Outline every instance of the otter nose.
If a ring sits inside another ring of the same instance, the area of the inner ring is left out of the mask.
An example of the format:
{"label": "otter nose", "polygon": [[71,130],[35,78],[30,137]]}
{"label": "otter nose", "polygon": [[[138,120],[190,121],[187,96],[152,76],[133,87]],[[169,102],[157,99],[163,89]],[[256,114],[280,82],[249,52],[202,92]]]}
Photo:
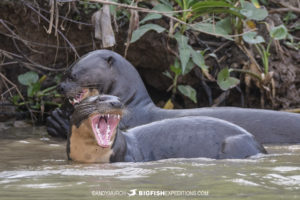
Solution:
{"label": "otter nose", "polygon": [[62,84],[59,84],[57,87],[57,89],[58,93],[63,94],[64,92],[64,87],[63,89]]}
{"label": "otter nose", "polygon": [[101,95],[100,97],[99,95],[98,101],[102,101],[110,104],[112,107],[117,108],[122,108],[123,106],[123,105],[120,101],[118,97],[110,95]]}
{"label": "otter nose", "polygon": [[113,106],[115,108],[122,108],[123,106],[123,104],[119,101],[112,101],[110,102],[111,106]]}
{"label": "otter nose", "polygon": [[104,95],[100,95],[99,98],[100,101],[119,101],[119,98],[117,97],[116,96],[103,94]]}

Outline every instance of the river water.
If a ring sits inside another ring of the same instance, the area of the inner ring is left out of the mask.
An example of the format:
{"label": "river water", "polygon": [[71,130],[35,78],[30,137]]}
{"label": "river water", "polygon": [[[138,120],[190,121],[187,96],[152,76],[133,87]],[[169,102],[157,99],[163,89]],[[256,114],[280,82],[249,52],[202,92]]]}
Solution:
{"label": "river water", "polygon": [[300,199],[300,145],[265,146],[270,155],[260,155],[246,160],[217,160],[201,158],[193,159],[172,159],[143,163],[86,164],[76,163],[66,160],[65,141],[55,140],[48,137],[44,127],[28,127],[18,128],[6,127],[0,131],[0,200],[37,199],[157,199],[268,199]]}

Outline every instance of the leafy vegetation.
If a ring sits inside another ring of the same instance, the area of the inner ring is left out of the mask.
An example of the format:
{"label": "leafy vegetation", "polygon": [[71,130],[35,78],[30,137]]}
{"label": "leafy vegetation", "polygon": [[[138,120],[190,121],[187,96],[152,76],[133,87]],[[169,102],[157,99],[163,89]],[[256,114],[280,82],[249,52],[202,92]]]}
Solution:
{"label": "leafy vegetation", "polygon": [[[243,0],[238,1],[230,0],[206,0],[202,1],[188,0],[160,0],[153,10],[167,13],[179,20],[174,22],[168,29],[152,23],[144,23],[162,18],[163,14],[150,13],[141,20],[140,24],[144,24],[133,32],[131,42],[135,42],[144,35],[147,31],[154,30],[159,33],[168,32],[169,36],[177,41],[178,50],[178,54],[174,64],[169,68],[174,75],[167,72],[163,73],[173,80],[172,88],[173,96],[178,91],[189,98],[195,103],[196,90],[190,86],[181,86],[179,90],[176,89],[179,76],[185,76],[195,66],[199,67],[203,73],[209,80],[214,80],[209,73],[210,67],[206,65],[203,55],[205,51],[195,48],[189,44],[190,38],[186,35],[191,32],[197,31],[217,36],[223,37],[229,40],[234,40],[238,42],[241,35],[246,42],[251,43],[255,42],[263,54],[263,60],[266,70],[268,70],[268,57],[269,53],[268,49],[264,49],[260,43],[265,42],[261,36],[256,37],[256,32],[249,32],[243,33],[244,26],[245,22],[262,21],[268,16],[267,10],[259,5],[257,1],[248,2]],[[222,90],[227,90],[236,86],[240,82],[236,79],[229,76],[229,70],[226,68],[219,72],[217,82]],[[236,30],[237,35],[231,35]],[[174,11],[182,10],[182,12],[174,12]]]}
{"label": "leafy vegetation", "polygon": [[[30,71],[25,73],[18,76],[18,79],[19,83],[26,87],[27,94],[24,98],[19,95],[17,95],[13,96],[11,100],[12,100],[13,104],[19,108],[21,110],[26,109],[30,111],[32,115],[32,116],[39,115],[43,116],[43,114],[47,109],[48,111],[48,106],[52,106],[56,107],[61,105],[51,100],[55,99],[53,98],[58,98],[62,96],[56,91],[56,85],[43,89],[42,88],[42,84],[47,78],[46,74],[40,78],[38,74],[34,71]],[[61,80],[60,79],[57,75],[55,79],[57,83]]]}

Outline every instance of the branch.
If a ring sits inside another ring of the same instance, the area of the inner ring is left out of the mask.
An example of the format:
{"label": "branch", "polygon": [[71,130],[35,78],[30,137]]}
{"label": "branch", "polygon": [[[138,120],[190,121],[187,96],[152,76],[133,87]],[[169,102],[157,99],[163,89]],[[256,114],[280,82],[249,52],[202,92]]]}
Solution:
{"label": "branch", "polygon": [[97,2],[102,4],[115,5],[115,6],[124,8],[129,9],[135,10],[147,13],[153,13],[165,15],[165,14],[180,13],[192,11],[191,9],[190,9],[175,11],[164,12],[153,10],[148,9],[135,6],[130,6],[132,5],[118,3],[110,1],[104,0],[88,0],[92,2]]}
{"label": "branch", "polygon": [[[78,58],[80,57],[78,53],[73,45],[60,30],[57,30],[57,31],[69,45],[74,52],[75,54]],[[46,17],[41,14],[34,8],[29,4],[23,0],[21,0],[23,3],[25,5],[33,11],[43,19],[49,23],[51,22],[46,18]],[[53,27],[54,28],[55,28],[54,24]]]}
{"label": "branch", "polygon": [[272,2],[281,4],[282,6],[288,9],[289,9],[289,11],[300,13],[300,9],[296,7],[290,6],[289,4],[282,2],[284,1],[277,2],[273,0],[271,0]]}
{"label": "branch", "polygon": [[[12,38],[14,45],[19,53],[21,54],[23,58],[24,58],[35,66],[44,70],[53,71],[62,71],[65,69],[54,69],[41,65],[37,63],[36,63],[26,56],[21,50],[17,44],[14,38]],[[5,20],[0,19],[0,22],[11,34],[17,38],[19,38],[19,36],[11,29],[10,29],[4,21]],[[26,46],[28,45],[21,40]]]}
{"label": "branch", "polygon": [[26,102],[25,99],[16,85],[8,79],[7,78],[7,77],[0,72],[0,77],[6,81],[14,87],[12,88],[15,88],[18,94],[25,104],[25,105],[30,113],[32,120],[35,119],[36,121],[36,118],[32,112],[32,111]]}

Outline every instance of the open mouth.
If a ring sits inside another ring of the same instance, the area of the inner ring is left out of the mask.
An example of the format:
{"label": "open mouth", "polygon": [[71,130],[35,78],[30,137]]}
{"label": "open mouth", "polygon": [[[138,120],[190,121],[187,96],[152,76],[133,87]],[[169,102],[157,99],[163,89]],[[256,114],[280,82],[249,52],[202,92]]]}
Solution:
{"label": "open mouth", "polygon": [[120,115],[118,114],[97,114],[91,117],[91,123],[94,135],[99,146],[106,148],[113,144],[112,143],[111,139],[116,130],[118,124],[120,120]]}
{"label": "open mouth", "polygon": [[69,101],[72,105],[74,105],[81,102],[85,97],[89,90],[87,89],[83,89],[78,93],[76,94],[74,98],[70,98]]}

